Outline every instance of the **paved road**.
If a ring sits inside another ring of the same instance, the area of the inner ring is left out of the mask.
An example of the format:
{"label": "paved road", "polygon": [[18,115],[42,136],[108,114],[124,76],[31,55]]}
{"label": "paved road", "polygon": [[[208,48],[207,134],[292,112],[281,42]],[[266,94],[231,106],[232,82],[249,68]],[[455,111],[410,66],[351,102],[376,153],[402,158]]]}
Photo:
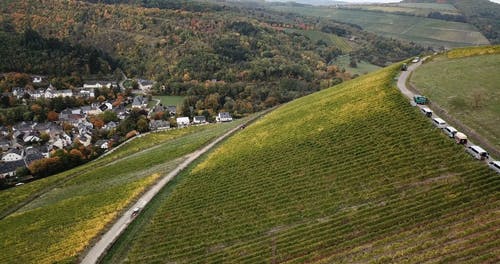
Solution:
{"label": "paved road", "polygon": [[[117,240],[120,235],[134,219],[134,217],[132,217],[133,209],[137,207],[144,208],[166,184],[176,176],[191,163],[203,154],[210,150],[210,149],[223,140],[240,129],[240,127],[236,127],[218,138],[214,141],[206,146],[186,156],[187,159],[152,187],[131,207],[123,214],[89,251],[87,251],[85,256],[81,262],[85,264],[96,263],[112,245]],[[249,123],[262,116],[258,115],[246,122]],[[268,113],[267,111],[262,114]]]}

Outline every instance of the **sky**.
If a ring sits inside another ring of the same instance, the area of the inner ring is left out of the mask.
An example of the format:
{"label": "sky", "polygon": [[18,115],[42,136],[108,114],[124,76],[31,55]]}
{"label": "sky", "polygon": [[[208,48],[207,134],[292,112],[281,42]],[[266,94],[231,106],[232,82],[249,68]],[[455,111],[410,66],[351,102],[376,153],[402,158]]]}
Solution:
{"label": "sky", "polygon": [[[344,0],[342,1],[355,3],[366,2],[370,2],[385,3],[396,2],[400,2],[400,0]],[[491,2],[500,3],[500,0],[490,0]]]}

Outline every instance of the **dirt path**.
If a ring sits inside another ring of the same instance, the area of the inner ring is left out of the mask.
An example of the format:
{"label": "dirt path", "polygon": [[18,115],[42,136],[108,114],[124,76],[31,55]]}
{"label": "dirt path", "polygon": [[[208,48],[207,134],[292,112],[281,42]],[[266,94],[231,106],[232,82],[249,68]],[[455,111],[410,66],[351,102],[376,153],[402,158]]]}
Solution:
{"label": "dirt path", "polygon": [[[131,206],[128,210],[124,212],[122,216],[118,218],[115,222],[101,237],[98,242],[87,251],[81,262],[86,264],[97,263],[100,259],[113,244],[127,227],[133,222],[135,218],[132,214],[134,212],[134,208],[143,208],[160,192],[163,187],[194,161],[202,155],[211,149],[216,145],[240,129],[240,127],[237,127],[219,137],[209,144],[202,148],[186,156],[187,159],[161,179],[139,198],[137,202]],[[248,124],[272,110],[271,108],[247,121]]]}

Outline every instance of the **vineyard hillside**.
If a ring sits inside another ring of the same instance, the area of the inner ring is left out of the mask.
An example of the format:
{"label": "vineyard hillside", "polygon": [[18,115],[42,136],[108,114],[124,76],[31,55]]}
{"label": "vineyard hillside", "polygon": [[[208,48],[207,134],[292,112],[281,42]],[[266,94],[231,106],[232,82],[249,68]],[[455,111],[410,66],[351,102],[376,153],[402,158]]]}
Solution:
{"label": "vineyard hillside", "polygon": [[143,136],[123,145],[108,155],[99,159],[65,172],[0,192],[0,228],[1,232],[0,243],[0,263],[76,263],[78,255],[107,229],[140,195],[159,179],[166,175],[187,159],[186,155],[202,147],[215,138],[242,124],[247,119],[240,119],[230,123],[192,127],[149,134]]}
{"label": "vineyard hillside", "polygon": [[115,254],[106,258],[108,262],[155,263],[322,263],[402,262],[491,263],[498,259],[500,229],[499,200],[500,175],[465,153],[464,149],[448,138],[404,98],[395,87],[393,81],[400,65],[395,65],[286,104],[229,139],[192,169],[181,175],[175,188],[160,196],[158,206],[145,209],[144,214],[149,215],[135,231],[135,236],[120,250],[111,250]]}

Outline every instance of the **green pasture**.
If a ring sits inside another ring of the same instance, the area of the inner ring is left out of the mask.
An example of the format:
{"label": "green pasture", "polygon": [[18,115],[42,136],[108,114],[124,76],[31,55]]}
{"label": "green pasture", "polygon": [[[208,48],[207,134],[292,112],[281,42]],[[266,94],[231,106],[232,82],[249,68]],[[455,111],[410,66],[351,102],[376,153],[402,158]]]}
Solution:
{"label": "green pasture", "polygon": [[411,83],[416,86],[419,91],[427,96],[434,102],[444,108],[449,114],[458,119],[484,137],[495,146],[500,149],[500,76],[499,72],[500,66],[500,53],[495,54],[448,59],[444,56],[437,57],[432,61],[423,65],[416,70],[412,76]]}

